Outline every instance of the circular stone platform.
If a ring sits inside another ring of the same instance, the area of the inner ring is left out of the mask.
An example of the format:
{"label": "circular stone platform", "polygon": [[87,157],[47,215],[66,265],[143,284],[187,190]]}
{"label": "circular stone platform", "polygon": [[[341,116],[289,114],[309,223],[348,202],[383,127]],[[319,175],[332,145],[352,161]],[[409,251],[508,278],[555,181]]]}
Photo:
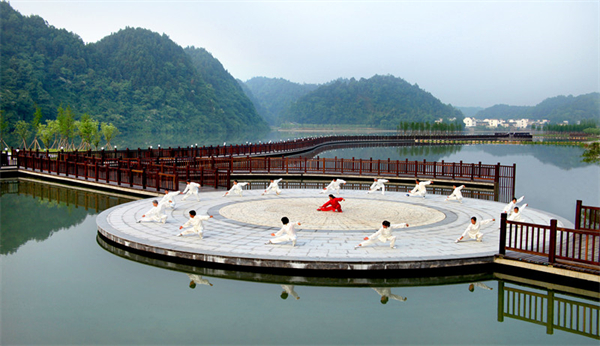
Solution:
{"label": "circular stone platform", "polygon": [[[273,194],[261,196],[262,190],[244,191],[244,197],[224,196],[222,191],[201,193],[199,202],[192,197],[185,201],[177,196],[175,209],[167,209],[168,220],[165,224],[149,222],[136,223],[151,207],[151,198],[117,206],[102,212],[96,219],[101,236],[125,247],[174,258],[238,266],[289,269],[350,270],[420,269],[491,263],[498,250],[499,224],[500,212],[505,204],[491,201],[464,199],[462,204],[455,201],[445,201],[445,196],[429,195],[424,199],[395,192],[368,194],[364,191],[342,190],[340,197],[347,199],[342,203],[343,213],[317,212],[317,208],[328,200],[327,195],[319,194],[320,190],[285,190],[278,196]],[[379,228],[383,219],[395,223],[410,223],[409,228],[395,230],[397,249],[391,249],[388,244],[369,245],[355,250],[354,246]],[[290,243],[264,245],[279,228],[282,215],[293,221],[301,221],[302,225],[296,227],[298,240],[295,247]],[[205,229],[203,240],[196,235],[177,237],[181,225],[188,220],[188,212],[193,209],[200,215],[214,215],[213,219],[204,222]],[[472,215],[481,219],[496,218],[496,223],[481,229],[485,235],[481,243],[470,240],[454,243],[468,225]],[[523,216],[525,222],[548,224],[550,219],[555,218],[566,227],[573,227],[569,222],[555,215],[528,207]]]}

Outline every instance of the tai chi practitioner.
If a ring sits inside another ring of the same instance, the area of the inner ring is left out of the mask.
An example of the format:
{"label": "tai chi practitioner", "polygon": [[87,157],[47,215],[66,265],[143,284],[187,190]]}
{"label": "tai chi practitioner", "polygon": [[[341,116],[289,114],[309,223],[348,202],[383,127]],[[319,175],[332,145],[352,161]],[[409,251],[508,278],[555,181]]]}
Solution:
{"label": "tai chi practitioner", "polygon": [[192,195],[192,194],[196,196],[197,201],[201,200],[199,198],[198,189],[200,186],[200,184],[187,180],[187,185],[183,192],[180,194],[185,194],[185,195],[182,199],[182,201],[186,200],[188,197]]}
{"label": "tai chi practitioner", "polygon": [[389,182],[389,180],[384,179],[380,179],[374,178],[374,181],[367,192],[369,194],[372,192],[374,192],[380,189],[382,190],[382,195],[386,194],[385,193],[385,186],[384,184]]}
{"label": "tai chi practitioner", "polygon": [[202,276],[194,274],[187,274],[190,279],[189,287],[193,290],[196,286],[196,284],[199,284],[213,286],[213,284],[208,281],[209,280],[203,278]]}
{"label": "tai chi practitioner", "polygon": [[242,187],[247,185],[248,183],[249,182],[244,182],[238,183],[238,181],[236,180],[234,180],[233,184],[229,191],[228,191],[223,195],[224,197],[230,194],[230,193],[234,193],[238,195],[240,197],[242,197]]}
{"label": "tai chi practitioner", "polygon": [[370,236],[364,238],[365,241],[355,246],[355,250],[359,247],[371,244],[377,242],[381,242],[385,243],[390,241],[390,248],[395,249],[396,236],[391,235],[394,228],[405,228],[410,226],[406,223],[396,224],[391,225],[389,221],[383,221],[382,226],[379,230]]}
{"label": "tai chi practitioner", "polygon": [[402,301],[403,302],[407,300],[407,298],[394,294],[391,293],[391,288],[389,287],[372,287],[381,297],[380,301],[382,304],[386,304],[389,300],[389,298],[391,298],[398,301]]}
{"label": "tai chi practitioner", "polygon": [[281,285],[282,289],[283,287],[283,291],[280,296],[280,297],[285,300],[290,295],[296,299],[296,300],[300,299],[300,298],[294,289],[294,285]]}
{"label": "tai chi practitioner", "polygon": [[165,194],[159,203],[164,205],[164,207],[168,207],[174,209],[175,209],[176,205],[175,200],[175,196],[179,195],[181,193],[178,191],[173,191],[169,192],[168,190],[165,190]]}
{"label": "tai chi practitioner", "polygon": [[480,242],[482,241],[483,233],[480,231],[481,227],[485,225],[495,221],[495,219],[488,219],[478,222],[476,217],[472,217],[469,225],[463,233],[455,242],[457,243],[463,239],[467,235],[472,239],[476,239],[476,241]]}
{"label": "tai chi practitioner", "polygon": [[461,204],[463,197],[461,191],[465,186],[465,185],[458,186],[460,187],[453,186],[454,189],[451,195],[446,198],[446,201],[453,200],[458,200]]}
{"label": "tai chi practitioner", "polygon": [[522,202],[525,196],[522,196],[518,199],[514,197],[513,198],[504,208],[502,212],[502,213],[506,213],[511,214],[513,210],[516,206],[518,203]]}
{"label": "tai chi practitioner", "polygon": [[492,291],[494,289],[488,286],[483,283],[477,282],[476,282],[474,283],[469,284],[468,289],[471,292],[473,292],[475,288],[476,287],[481,288]]}
{"label": "tai chi practitioner", "polygon": [[288,241],[292,241],[292,246],[296,246],[296,241],[297,239],[295,229],[294,230],[295,225],[301,225],[300,221],[291,223],[287,217],[283,217],[281,220],[284,226],[276,233],[272,233],[271,236],[275,236],[278,237],[268,241],[266,244],[272,244],[284,242]]}
{"label": "tai chi practitioner", "polygon": [[345,181],[341,179],[334,178],[331,183],[324,188],[320,193],[323,194],[323,193],[327,193],[331,190],[333,192],[335,191],[338,195],[340,192],[341,183],[342,184],[346,184],[346,181]]}
{"label": "tai chi practitioner", "polygon": [[340,197],[336,198],[334,195],[330,194],[329,196],[329,200],[316,210],[319,211],[327,211],[342,212],[342,209],[340,203],[341,201],[345,201],[345,199]]}
{"label": "tai chi practitioner", "polygon": [[181,230],[187,228],[176,236],[181,236],[189,234],[197,233],[200,238],[203,239],[203,221],[209,220],[213,215],[197,216],[195,210],[191,210],[189,213],[190,219],[183,225],[178,228]]}
{"label": "tai chi practitioner", "polygon": [[513,221],[522,222],[522,218],[521,217],[522,213],[528,205],[527,203],[520,208],[516,206],[513,208],[513,212],[508,215],[507,220],[509,221]]}
{"label": "tai chi practitioner", "polygon": [[408,193],[407,192],[407,196],[414,196],[421,197],[425,198],[425,196],[427,193],[426,186],[434,183],[431,181],[424,181],[420,182],[417,178],[415,187]]}
{"label": "tai chi practitioner", "polygon": [[157,200],[153,200],[152,202],[153,206],[150,210],[143,215],[141,219],[136,222],[162,222],[163,224],[166,222],[167,216],[163,211],[164,207],[161,203],[160,205]]}
{"label": "tai chi practitioner", "polygon": [[267,188],[262,194],[263,196],[272,190],[274,190],[278,196],[280,194],[281,190],[278,185],[278,183],[282,180],[284,180],[282,178],[275,180],[271,179],[270,181],[270,185]]}

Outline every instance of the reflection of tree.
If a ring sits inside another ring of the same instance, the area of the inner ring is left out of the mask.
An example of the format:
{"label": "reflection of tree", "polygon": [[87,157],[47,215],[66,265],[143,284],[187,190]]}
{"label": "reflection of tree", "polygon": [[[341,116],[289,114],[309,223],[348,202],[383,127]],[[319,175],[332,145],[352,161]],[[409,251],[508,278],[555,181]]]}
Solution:
{"label": "reflection of tree", "polygon": [[125,199],[85,191],[79,191],[38,182],[12,180],[0,182],[0,254],[8,254],[16,252],[20,246],[31,240],[42,241],[50,237],[54,232],[80,224],[89,215],[95,215],[97,211],[127,200]]}
{"label": "reflection of tree", "polygon": [[331,158],[335,157],[344,158],[369,159],[369,158],[385,160],[389,158],[392,160],[403,160],[407,159],[411,161],[416,160],[421,161],[426,158],[429,161],[440,161],[445,157],[461,151],[463,145],[422,145],[400,146],[388,145],[390,146],[366,147],[340,149],[325,151],[319,154],[320,157]]}
{"label": "reflection of tree", "polygon": [[495,156],[504,156],[515,155],[520,156],[527,155],[531,155],[546,164],[550,164],[559,168],[566,170],[588,166],[589,163],[582,162],[581,157],[584,150],[578,146],[546,145],[480,145],[482,151],[489,153]]}
{"label": "reflection of tree", "polygon": [[600,142],[596,142],[588,144],[585,146],[586,150],[585,151],[582,155],[583,159],[582,161],[588,163],[593,163],[600,164]]}

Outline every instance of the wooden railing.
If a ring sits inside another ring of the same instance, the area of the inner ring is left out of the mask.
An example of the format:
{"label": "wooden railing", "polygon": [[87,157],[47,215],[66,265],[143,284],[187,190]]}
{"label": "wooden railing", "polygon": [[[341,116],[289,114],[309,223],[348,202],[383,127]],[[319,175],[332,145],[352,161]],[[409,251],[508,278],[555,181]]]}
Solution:
{"label": "wooden railing", "polygon": [[546,257],[548,264],[560,263],[577,266],[588,267],[593,269],[600,270],[600,232],[595,230],[570,229],[557,226],[557,220],[551,220],[549,225],[541,225],[507,220],[507,213],[502,213],[501,218],[499,254],[505,256],[506,250]]}
{"label": "wooden railing", "polygon": [[588,206],[583,206],[581,200],[577,200],[576,207],[575,222],[575,226],[577,229],[592,230],[600,230],[600,208],[596,207]]}
{"label": "wooden railing", "polygon": [[503,322],[505,317],[545,326],[547,334],[553,334],[554,330],[560,330],[600,340],[600,306],[571,299],[555,296],[554,290],[548,290],[544,293],[529,291],[512,287],[506,287],[504,281],[499,281],[498,298],[498,321]]}

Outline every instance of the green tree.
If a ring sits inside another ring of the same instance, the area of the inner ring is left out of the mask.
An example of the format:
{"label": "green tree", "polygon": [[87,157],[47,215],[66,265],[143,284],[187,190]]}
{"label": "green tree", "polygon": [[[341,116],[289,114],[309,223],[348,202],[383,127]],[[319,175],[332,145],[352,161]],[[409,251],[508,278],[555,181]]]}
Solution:
{"label": "green tree", "polygon": [[[58,124],[56,120],[47,120],[45,124],[38,124],[37,131],[37,135],[40,139],[44,145],[46,149],[50,149],[54,144],[56,142],[56,138],[58,131]],[[50,144],[52,141],[52,146]]]}
{"label": "green tree", "polygon": [[119,134],[119,130],[111,123],[102,123],[101,126],[102,133],[106,141],[106,147],[107,149],[112,148],[111,143],[111,142],[115,137],[115,136]]}
{"label": "green tree", "polygon": [[92,139],[94,132],[98,132],[98,121],[93,120],[86,112],[80,120],[75,122],[77,128],[77,132],[81,139],[81,143],[78,150],[86,150],[91,148],[92,144]]}
{"label": "green tree", "polygon": [[59,144],[59,147],[63,147],[67,150],[74,149],[73,145],[73,141],[75,134],[76,129],[74,115],[69,105],[65,110],[61,105],[58,109],[58,114],[57,118],[58,124],[58,130],[61,137]]}
{"label": "green tree", "polygon": [[595,143],[588,144],[584,147],[586,147],[586,151],[582,154],[583,160],[584,162],[600,164],[600,142],[593,142]]}
{"label": "green tree", "polygon": [[27,140],[28,139],[30,134],[29,123],[23,120],[20,120],[16,123],[14,131],[16,135],[20,138],[24,149],[28,149]]}

